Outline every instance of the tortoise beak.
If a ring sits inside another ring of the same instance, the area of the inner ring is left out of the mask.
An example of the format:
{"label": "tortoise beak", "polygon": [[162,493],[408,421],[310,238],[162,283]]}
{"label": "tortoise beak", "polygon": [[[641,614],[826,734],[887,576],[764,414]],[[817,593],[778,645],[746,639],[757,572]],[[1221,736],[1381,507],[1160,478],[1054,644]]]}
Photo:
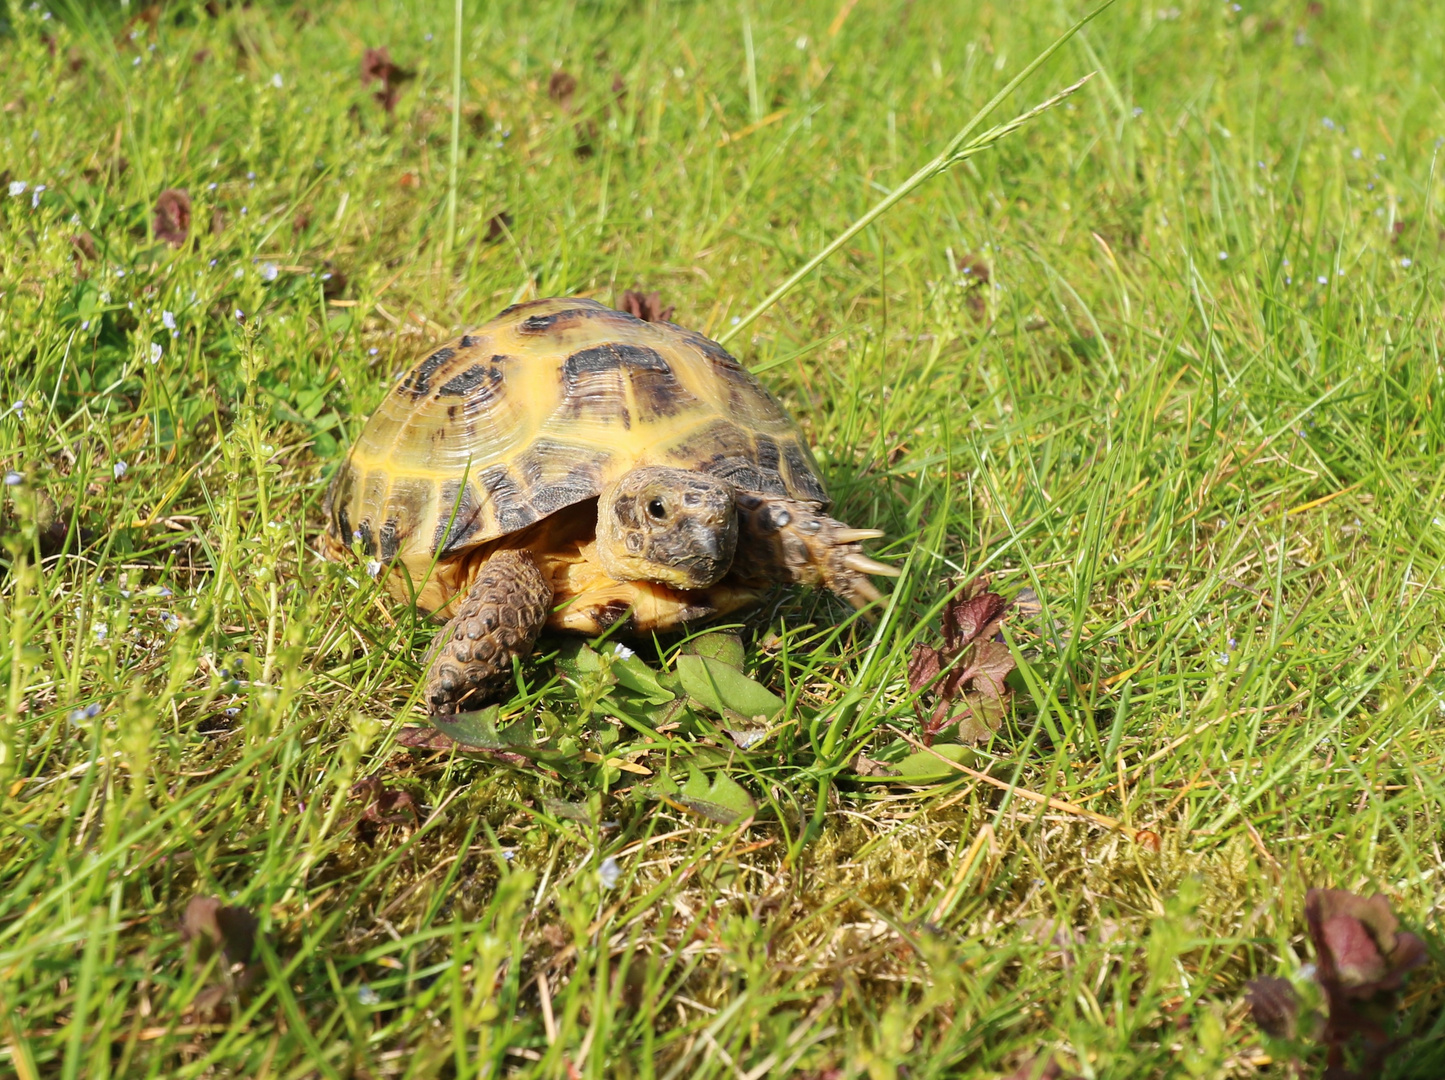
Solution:
{"label": "tortoise beak", "polygon": [[688,554],[686,569],[696,588],[704,588],[713,585],[724,576],[730,568],[734,553],[736,540],[736,531],[721,529],[699,522],[689,524],[686,530]]}

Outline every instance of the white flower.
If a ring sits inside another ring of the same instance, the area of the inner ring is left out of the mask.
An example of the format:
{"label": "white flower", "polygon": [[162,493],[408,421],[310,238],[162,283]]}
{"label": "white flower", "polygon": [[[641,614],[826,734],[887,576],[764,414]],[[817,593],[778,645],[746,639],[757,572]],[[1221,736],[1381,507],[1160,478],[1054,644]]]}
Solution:
{"label": "white flower", "polygon": [[378,576],[381,570],[381,563],[375,559],[370,559],[366,565],[366,571],[370,577],[375,578]]}
{"label": "white flower", "polygon": [[117,460],[113,466],[113,473],[114,479],[119,480],[125,476],[128,470],[127,463],[123,460]]}
{"label": "white flower", "polygon": [[284,85],[282,75],[279,73],[274,73],[270,81],[272,86],[277,89],[281,89]]}
{"label": "white flower", "polygon": [[1400,265],[1404,268],[1409,268],[1412,264],[1412,259],[1405,257],[1400,259]]}
{"label": "white flower", "polygon": [[161,623],[167,631],[174,633],[179,629],[180,625],[179,619],[173,613],[168,612],[161,614]]}
{"label": "white flower", "polygon": [[[380,1003],[381,999],[379,994],[367,984],[363,984],[358,988],[357,995],[358,1002],[364,1006],[374,1006]],[[279,75],[275,78],[279,79]]]}
{"label": "white flower", "polygon": [[152,364],[158,364],[162,358],[163,352],[163,348],[161,344],[152,342],[150,348],[148,361]]}
{"label": "white flower", "polygon": [[264,280],[268,282],[276,280],[279,272],[278,268],[275,263],[267,262],[262,264],[261,271],[261,275]]}
{"label": "white flower", "polygon": [[24,477],[20,472],[12,470],[6,472],[4,478],[4,484],[7,486],[17,486],[23,483]]}
{"label": "white flower", "polygon": [[598,877],[604,889],[611,889],[615,887],[621,876],[622,870],[616,859],[609,855],[601,863],[598,870]]}
{"label": "white flower", "polygon": [[46,185],[41,184],[36,186],[33,190],[32,197],[32,209],[38,207],[41,193],[46,189]]}
{"label": "white flower", "polygon": [[10,197],[16,197],[22,195],[27,190],[28,186],[27,182],[23,181],[12,181],[9,185],[8,190]]}
{"label": "white flower", "polygon": [[620,659],[630,659],[636,656],[635,652],[626,646],[620,643],[614,643],[614,647],[615,655]]}
{"label": "white flower", "polygon": [[168,310],[163,310],[162,317],[162,323],[168,329],[174,331],[176,328],[175,314]]}

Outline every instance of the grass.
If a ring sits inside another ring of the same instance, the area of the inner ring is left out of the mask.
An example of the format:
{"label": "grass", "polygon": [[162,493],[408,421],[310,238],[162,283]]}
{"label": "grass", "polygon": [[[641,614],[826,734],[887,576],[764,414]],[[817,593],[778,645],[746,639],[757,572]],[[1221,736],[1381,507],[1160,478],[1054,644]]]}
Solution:
{"label": "grass", "polygon": [[[790,406],[811,438],[843,520],[889,533],[873,550],[907,569],[882,620],[870,625],[825,596],[785,594],[744,625],[748,670],[788,700],[783,732],[729,769],[762,807],[755,821],[724,826],[647,796],[604,762],[566,773],[397,747],[432,626],[381,595],[359,567],[323,564],[315,545],[326,479],[392,378],[425,347],[523,297],[659,289],[680,322],[716,336],[937,151],[974,111],[1080,13],[1053,3],[466,4],[454,244],[448,226],[454,3],[165,6],[154,23],[126,8],[12,9],[0,67],[0,408],[0,466],[23,480],[5,488],[5,710],[0,767],[0,1073],[37,1076],[995,1077],[1050,1049],[1087,1077],[1283,1075],[1241,1003],[1246,978],[1302,971],[1306,888],[1380,889],[1440,957],[1445,386],[1439,167],[1441,23],[1428,2],[1117,4],[1004,106],[1018,112],[1093,69],[1099,74],[1069,102],[907,198],[729,344]],[[919,730],[905,669],[912,644],[936,640],[939,607],[958,581],[983,573],[1006,595],[1033,588],[1043,611],[1008,623],[1023,692],[979,762],[1022,795],[965,776],[917,788],[846,783],[847,763]],[[605,757],[648,745],[594,713],[599,684],[558,679],[554,640],[523,670],[528,692],[509,706]],[[1393,1076],[1440,1075],[1445,987],[1437,963],[1409,983]],[[236,971],[182,938],[187,903],[208,894],[256,914],[256,961]],[[357,76],[363,49],[381,45],[409,72],[390,115]],[[190,238],[177,250],[155,237],[153,205],[166,187],[190,192]],[[367,776],[415,804],[397,823],[362,820]],[[634,752],[643,768],[668,769],[671,751]],[[577,79],[572,96],[548,94],[556,69]]]}

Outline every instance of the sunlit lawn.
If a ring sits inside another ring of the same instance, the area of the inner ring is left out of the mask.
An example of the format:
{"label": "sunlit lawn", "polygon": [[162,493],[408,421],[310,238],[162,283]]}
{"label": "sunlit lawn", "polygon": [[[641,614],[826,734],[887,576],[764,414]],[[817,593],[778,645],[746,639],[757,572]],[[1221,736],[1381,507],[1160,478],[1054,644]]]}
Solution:
{"label": "sunlit lawn", "polygon": [[[1403,923],[1434,943],[1440,903],[1445,397],[1438,167],[1445,26],[1431,3],[1119,3],[1062,50],[994,119],[1003,120],[1094,69],[1095,79],[1067,103],[906,199],[727,346],[780,396],[809,435],[841,519],[888,532],[870,551],[906,570],[873,622],[824,595],[784,593],[742,624],[746,673],[786,702],[762,743],[739,750],[705,718],[654,739],[616,720],[616,675],[547,638],[502,717],[534,725],[546,760],[401,747],[432,623],[386,597],[364,568],[319,559],[320,499],[349,442],[396,376],[426,348],[524,298],[658,290],[678,322],[716,336],[922,163],[1081,11],[1050,3],[466,3],[455,227],[449,228],[454,6],[441,3],[258,3],[12,7],[0,51],[0,351],[5,716],[0,743],[0,1075],[364,1077],[999,1077],[1039,1054],[1084,1077],[1287,1075],[1243,1004],[1244,982],[1262,974],[1308,982],[1304,892],[1319,885],[1387,895]],[[978,574],[1020,605],[1004,624],[1018,669],[1010,712],[971,765],[911,786],[856,775],[912,751],[929,708],[907,685],[913,646],[938,643],[941,604]],[[1442,968],[1431,963],[1407,984],[1390,1076],[1442,1075]],[[660,789],[691,776],[738,785],[757,811],[729,824]],[[257,920],[248,966],[210,952],[197,897],[218,897],[233,952]],[[677,639],[631,643],[664,679],[680,665]]]}

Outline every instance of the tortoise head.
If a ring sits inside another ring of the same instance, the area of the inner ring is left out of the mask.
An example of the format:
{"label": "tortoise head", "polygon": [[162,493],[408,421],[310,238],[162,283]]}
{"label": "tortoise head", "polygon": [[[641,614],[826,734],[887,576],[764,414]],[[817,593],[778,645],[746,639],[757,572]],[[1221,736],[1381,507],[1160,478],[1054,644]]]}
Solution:
{"label": "tortoise head", "polygon": [[730,569],[737,545],[738,521],[734,489],[730,484],[702,473],[667,467],[642,467],[629,472],[600,494],[598,510],[597,551],[607,575],[618,581],[650,581],[685,589],[705,589],[720,580]]}

